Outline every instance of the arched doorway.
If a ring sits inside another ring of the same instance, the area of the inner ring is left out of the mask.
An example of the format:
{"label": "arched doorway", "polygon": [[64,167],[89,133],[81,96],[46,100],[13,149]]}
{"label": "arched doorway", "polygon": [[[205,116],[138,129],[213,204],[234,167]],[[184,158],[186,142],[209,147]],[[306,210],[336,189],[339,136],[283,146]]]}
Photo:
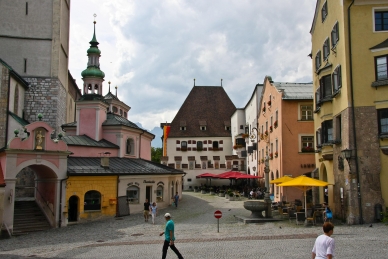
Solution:
{"label": "arched doorway", "polygon": [[74,195],[70,197],[69,202],[68,217],[68,221],[70,222],[74,222],[78,221],[78,214],[79,202],[79,198],[76,196]]}

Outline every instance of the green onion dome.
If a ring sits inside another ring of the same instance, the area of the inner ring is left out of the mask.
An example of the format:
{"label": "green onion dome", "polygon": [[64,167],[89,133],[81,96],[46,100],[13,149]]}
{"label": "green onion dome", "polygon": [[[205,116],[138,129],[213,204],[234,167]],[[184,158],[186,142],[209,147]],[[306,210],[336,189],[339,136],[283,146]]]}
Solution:
{"label": "green onion dome", "polygon": [[101,52],[98,48],[99,47],[91,46],[87,51],[88,54],[99,54],[100,56]]}
{"label": "green onion dome", "polygon": [[96,77],[104,79],[103,78],[105,77],[105,73],[98,68],[96,67],[88,67],[86,70],[82,71],[81,75],[83,78],[92,77]]}

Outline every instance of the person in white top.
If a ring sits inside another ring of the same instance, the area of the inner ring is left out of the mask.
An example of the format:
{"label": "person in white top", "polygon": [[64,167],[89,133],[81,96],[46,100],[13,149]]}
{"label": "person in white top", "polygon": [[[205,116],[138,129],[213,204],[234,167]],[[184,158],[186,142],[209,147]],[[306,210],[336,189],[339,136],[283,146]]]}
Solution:
{"label": "person in white top", "polygon": [[150,204],[150,210],[152,218],[152,223],[155,224],[155,219],[157,212],[157,206],[155,202],[153,202],[151,206]]}
{"label": "person in white top", "polygon": [[334,258],[334,254],[335,244],[334,239],[330,237],[333,234],[334,226],[331,222],[326,222],[323,224],[323,228],[324,234],[318,236],[315,242],[312,252],[312,259],[330,259]]}

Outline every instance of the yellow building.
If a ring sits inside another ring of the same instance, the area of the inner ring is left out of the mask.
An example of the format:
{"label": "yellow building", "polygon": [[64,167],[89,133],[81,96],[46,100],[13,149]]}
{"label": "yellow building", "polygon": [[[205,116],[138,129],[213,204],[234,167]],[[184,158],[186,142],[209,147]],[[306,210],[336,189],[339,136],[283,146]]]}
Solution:
{"label": "yellow building", "polygon": [[103,215],[108,216],[112,216],[116,215],[117,191],[117,181],[118,177],[117,175],[109,176],[89,176],[69,176],[66,185],[66,203],[64,212],[68,214],[68,222],[84,219],[94,219]]}
{"label": "yellow building", "polygon": [[388,190],[381,189],[381,185],[388,181],[388,160],[386,154],[388,150],[388,80],[387,72],[388,44],[388,6],[388,0],[343,0],[337,1],[317,0],[316,8],[311,30],[312,40],[312,50],[313,80],[315,96],[314,101],[315,108],[314,125],[316,132],[316,145],[319,152],[316,155],[317,177],[330,183],[327,198],[322,187],[319,191],[317,197],[321,203],[327,199],[336,217],[345,220],[350,224],[373,222],[379,213],[375,213],[375,208],[384,207],[384,198],[388,199]]}

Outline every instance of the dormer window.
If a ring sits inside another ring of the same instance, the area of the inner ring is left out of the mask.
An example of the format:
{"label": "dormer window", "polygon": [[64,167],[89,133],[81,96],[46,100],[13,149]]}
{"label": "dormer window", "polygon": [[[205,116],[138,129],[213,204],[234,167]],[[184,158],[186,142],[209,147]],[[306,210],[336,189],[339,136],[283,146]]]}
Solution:
{"label": "dormer window", "polygon": [[185,126],[181,126],[180,129],[181,131],[185,131],[186,129],[186,127]]}
{"label": "dormer window", "polygon": [[232,130],[231,129],[231,127],[229,126],[225,126],[225,130],[228,131]]}
{"label": "dormer window", "polygon": [[199,121],[200,130],[202,131],[206,131],[207,122],[205,121]]}

